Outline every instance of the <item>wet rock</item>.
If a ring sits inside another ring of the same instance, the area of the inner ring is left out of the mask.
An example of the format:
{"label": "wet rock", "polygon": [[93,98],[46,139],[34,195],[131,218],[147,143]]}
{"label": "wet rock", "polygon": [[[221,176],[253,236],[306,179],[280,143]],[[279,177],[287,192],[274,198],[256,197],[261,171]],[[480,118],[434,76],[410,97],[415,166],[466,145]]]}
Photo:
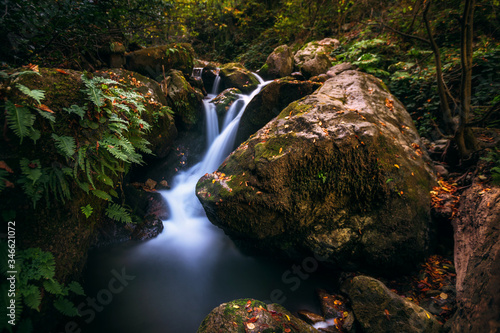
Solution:
{"label": "wet rock", "polygon": [[250,333],[267,332],[280,332],[313,333],[318,331],[301,320],[295,317],[283,307],[277,304],[272,304],[268,305],[262,302],[251,299],[241,299],[222,304],[211,311],[209,315],[204,319],[197,331],[199,333],[233,333],[246,332]]}
{"label": "wet rock", "polygon": [[243,143],[226,159],[216,172],[225,174],[224,179],[216,179],[215,174],[207,174],[198,181],[196,191],[209,219],[239,243],[263,251],[275,251],[299,259],[314,253],[324,258],[323,263],[351,270],[357,268],[383,270],[409,269],[424,258],[430,242],[430,191],[434,178],[425,153],[414,148],[420,145],[420,139],[410,116],[379,80],[370,75],[356,71],[347,71],[329,80],[313,94],[292,103],[253,136]]}
{"label": "wet rock", "polygon": [[459,211],[453,222],[455,234],[455,245],[454,254],[457,277],[457,310],[450,324],[451,332],[500,332],[500,233],[499,229],[500,213],[500,187],[489,184],[484,184],[476,179],[472,185],[461,195]]}
{"label": "wet rock", "polygon": [[212,100],[211,99],[211,103],[215,104],[217,113],[220,118],[224,118],[223,117],[229,109],[233,103],[235,101],[239,98],[238,94],[242,94],[240,90],[236,88],[228,88],[223,91],[216,97]]}
{"label": "wet rock", "polygon": [[354,314],[347,301],[343,296],[335,294],[330,294],[321,289],[318,292],[318,296],[321,304],[321,308],[325,321],[328,326],[329,331],[334,332],[355,332],[355,319]]}
{"label": "wet rock", "polygon": [[268,80],[284,77],[289,75],[292,73],[294,66],[293,53],[291,49],[286,45],[281,45],[274,49],[274,50],[268,57],[265,64],[263,66],[259,71],[259,75]]}
{"label": "wet rock", "polygon": [[435,318],[429,312],[389,290],[383,283],[373,278],[365,276],[357,276],[343,286],[344,291],[346,292],[351,302],[356,318],[361,325],[364,331],[376,333],[381,332],[421,332],[438,333],[441,326]]}
{"label": "wet rock", "polygon": [[291,72],[291,77],[292,77],[297,80],[302,81],[306,80],[305,79],[304,75],[300,72],[293,72],[292,74]]}
{"label": "wet rock", "polygon": [[203,94],[191,86],[187,81],[181,71],[175,70],[171,70],[166,73],[169,80],[166,86],[168,102],[174,112],[177,125],[179,129],[189,130],[201,126],[203,118],[202,106]]}
{"label": "wet rock", "polygon": [[244,141],[278,115],[286,107],[292,102],[295,101],[312,93],[322,85],[306,81],[302,81],[282,79],[277,79],[265,86],[252,100],[248,105],[241,119],[236,138],[237,145]]}
{"label": "wet rock", "polygon": [[310,78],[310,81],[315,82],[322,83],[326,82],[329,78],[326,74],[321,74],[317,76],[315,76]]}
{"label": "wet rock", "polygon": [[353,70],[356,68],[350,63],[342,63],[332,67],[327,71],[326,75],[330,77],[332,77],[340,74],[345,71],[349,70]]}
{"label": "wet rock", "polygon": [[191,75],[193,67],[194,51],[191,45],[183,43],[185,44],[171,44],[147,48],[139,50],[126,54],[126,68],[130,70],[160,81],[163,77],[164,73],[171,69],[181,70],[186,75]]}
{"label": "wet rock", "polygon": [[221,66],[219,74],[221,78],[221,89],[233,88],[237,88],[244,93],[249,93],[257,88],[259,83],[257,79],[250,71],[246,69],[241,65],[237,63],[229,63]]}
{"label": "wet rock", "polygon": [[154,190],[156,187],[157,186],[157,182],[151,179],[147,179],[145,183],[145,187],[150,190]]}
{"label": "wet rock", "polygon": [[325,319],[324,317],[320,315],[307,310],[299,310],[297,313],[299,318],[306,322],[307,323],[313,325],[319,322],[323,322]]}
{"label": "wet rock", "polygon": [[159,189],[170,189],[170,186],[166,180],[161,180],[159,183]]}

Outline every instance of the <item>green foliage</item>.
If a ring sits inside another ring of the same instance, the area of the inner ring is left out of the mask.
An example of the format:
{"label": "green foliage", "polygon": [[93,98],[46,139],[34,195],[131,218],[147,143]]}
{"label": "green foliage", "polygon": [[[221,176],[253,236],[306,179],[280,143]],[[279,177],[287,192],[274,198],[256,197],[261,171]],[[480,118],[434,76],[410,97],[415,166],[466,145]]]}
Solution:
{"label": "green foliage", "polygon": [[[16,287],[15,299],[16,303],[16,321],[19,325],[19,327],[24,326],[23,330],[31,328],[31,322],[28,320],[19,321],[24,311],[40,311],[42,300],[49,294],[55,295],[54,307],[66,315],[71,316],[79,315],[78,314],[74,305],[67,297],[71,293],[82,296],[85,294],[80,284],[74,281],[67,286],[60,283],[55,279],[55,274],[56,264],[53,255],[49,252],[42,251],[40,248],[29,248],[24,250],[17,250],[15,267]],[[0,262],[0,274],[4,276],[13,269],[7,266],[7,261],[5,260]],[[8,286],[8,280],[2,277],[1,290],[4,291]],[[7,253],[7,242],[0,242],[2,253]],[[4,303],[8,300],[8,292],[2,292],[1,296]],[[7,321],[1,320],[0,329],[4,329],[8,327],[2,325]],[[1,314],[5,316],[5,310],[1,309]]]}
{"label": "green foliage", "polygon": [[91,215],[93,213],[93,209],[91,205],[89,204],[85,205],[87,206],[83,206],[80,208],[82,212],[86,217],[88,219]]}
{"label": "green foliage", "polygon": [[81,107],[77,105],[73,105],[69,108],[63,108],[63,110],[70,114],[75,114],[79,116],[82,121],[87,111],[86,105],[85,107]]}
{"label": "green foliage", "polygon": [[110,204],[109,204],[105,212],[108,217],[114,220],[125,223],[132,223],[132,219],[129,212],[123,207],[117,204],[112,203]]}
{"label": "green foliage", "polygon": [[40,106],[41,104],[41,100],[45,98],[45,92],[41,90],[32,90],[27,87],[23,85],[18,83],[16,86],[19,90],[29,97],[33,98]]}
{"label": "green foliage", "polygon": [[500,149],[496,148],[494,150],[490,150],[487,155],[487,156],[480,158],[483,160],[490,163],[490,169],[493,184],[498,185],[500,184]]}
{"label": "green foliage", "polygon": [[35,121],[35,116],[29,111],[27,107],[13,105],[15,104],[7,100],[6,105],[7,122],[10,128],[20,139],[20,143],[22,143],[24,137],[32,136],[34,132],[33,125]]}
{"label": "green foliage", "polygon": [[52,137],[55,141],[55,144],[58,152],[63,156],[67,158],[71,158],[74,155],[76,147],[75,139],[73,137],[65,136],[58,136],[57,134],[53,133],[52,132]]}

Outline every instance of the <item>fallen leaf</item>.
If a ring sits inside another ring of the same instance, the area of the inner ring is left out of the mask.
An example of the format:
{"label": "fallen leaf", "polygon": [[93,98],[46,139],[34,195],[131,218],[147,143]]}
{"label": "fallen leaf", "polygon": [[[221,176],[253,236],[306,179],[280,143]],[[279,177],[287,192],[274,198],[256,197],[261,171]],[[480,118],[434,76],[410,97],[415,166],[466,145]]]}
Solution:
{"label": "fallen leaf", "polygon": [[5,161],[0,161],[0,169],[3,169],[10,173],[11,173],[15,172],[7,165]]}
{"label": "fallen leaf", "polygon": [[37,108],[43,111],[49,112],[50,113],[54,113],[54,111],[53,111],[47,106],[43,104],[42,104],[38,106],[37,107]]}
{"label": "fallen leaf", "polygon": [[449,296],[445,293],[441,293],[440,296],[441,299],[447,299],[448,297]]}
{"label": "fallen leaf", "polygon": [[61,69],[55,69],[56,71],[62,74],[69,75],[69,73]]}
{"label": "fallen leaf", "polygon": [[255,328],[255,324],[251,323],[247,323],[247,328],[250,329],[254,329]]}

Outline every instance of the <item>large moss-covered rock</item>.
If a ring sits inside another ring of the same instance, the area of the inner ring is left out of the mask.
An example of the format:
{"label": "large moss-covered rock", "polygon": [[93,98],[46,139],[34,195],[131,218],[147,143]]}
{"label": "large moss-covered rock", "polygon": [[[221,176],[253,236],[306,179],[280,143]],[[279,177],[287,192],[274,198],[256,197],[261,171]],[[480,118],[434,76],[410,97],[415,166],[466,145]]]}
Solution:
{"label": "large moss-covered rock", "polygon": [[434,333],[439,333],[441,326],[432,314],[415,304],[389,290],[383,283],[373,278],[366,276],[356,276],[343,287],[349,298],[355,315],[357,320],[361,325],[364,332],[377,333],[392,332],[421,333],[419,332]]}
{"label": "large moss-covered rock", "polygon": [[126,68],[129,70],[134,71],[154,79],[160,79],[164,73],[171,69],[181,70],[185,75],[191,75],[193,67],[194,55],[194,51],[191,45],[183,43],[185,44],[171,44],[146,48],[126,54]]}
{"label": "large moss-covered rock", "polygon": [[293,53],[291,49],[286,45],[281,45],[274,49],[272,53],[267,58],[266,62],[260,70],[259,73],[264,79],[272,79],[284,77],[289,75],[293,72],[294,66]]}
{"label": "large moss-covered rock", "polygon": [[460,205],[458,213],[453,221],[455,236],[455,248],[454,255],[457,278],[457,310],[450,326],[453,332],[459,333],[472,332],[498,332],[500,328],[500,232],[498,228],[500,219],[500,187],[489,185],[486,189],[482,181],[476,179],[470,188],[465,191],[460,197]]}
{"label": "large moss-covered rock", "polygon": [[203,115],[203,106],[202,101],[204,96],[200,91],[193,88],[187,81],[181,71],[175,70],[170,70],[167,74],[167,79],[164,84],[167,91],[168,103],[174,109],[176,121],[181,129],[189,129],[197,126],[202,123]]}
{"label": "large moss-covered rock", "polygon": [[333,59],[330,57],[330,53],[336,49],[339,45],[339,41],[331,38],[326,38],[322,40],[310,42],[301,49],[295,53],[294,58],[295,65],[302,73],[307,78],[325,73],[326,73],[330,67]]}
{"label": "large moss-covered rock", "polygon": [[223,116],[228,110],[231,106],[239,97],[238,95],[242,93],[241,92],[240,90],[236,88],[229,88],[223,91],[213,99],[209,101],[215,105],[218,116]]}
{"label": "large moss-covered rock", "polygon": [[197,194],[210,220],[239,242],[260,249],[278,249],[285,253],[302,256],[314,252],[325,258],[325,262],[348,269],[363,268],[381,269],[410,267],[423,258],[429,244],[430,202],[430,188],[434,178],[426,162],[426,153],[420,149],[420,139],[410,116],[399,101],[390,94],[381,81],[370,75],[354,71],[347,71],[327,81],[314,93],[291,104],[228,157],[215,173],[204,175],[197,184]]}
{"label": "large moss-covered rock", "polygon": [[320,87],[321,83],[315,83],[308,81],[304,81],[290,80],[285,78],[273,81],[263,88],[252,100],[248,105],[239,124],[236,140],[237,145],[248,139],[248,137],[264,126],[275,117],[287,106],[292,102],[297,100],[310,94]]}
{"label": "large moss-covered rock", "polygon": [[275,332],[316,333],[318,331],[298,318],[294,317],[291,313],[281,306],[277,304],[272,304],[268,305],[260,301],[252,299],[240,299],[224,303],[213,309],[207,317],[202,322],[197,332],[200,333],[237,333],[241,332],[256,333],[260,332],[265,333]]}
{"label": "large moss-covered rock", "polygon": [[219,74],[221,78],[221,89],[233,88],[237,88],[244,93],[249,93],[255,89],[259,83],[256,77],[248,70],[244,68],[241,64],[235,63],[229,63],[220,67],[220,71]]}

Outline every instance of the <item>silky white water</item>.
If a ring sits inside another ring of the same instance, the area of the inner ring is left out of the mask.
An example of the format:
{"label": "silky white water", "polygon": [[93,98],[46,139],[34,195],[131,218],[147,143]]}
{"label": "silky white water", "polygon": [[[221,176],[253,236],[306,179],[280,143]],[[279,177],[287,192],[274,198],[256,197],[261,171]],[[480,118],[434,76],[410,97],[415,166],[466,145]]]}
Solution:
{"label": "silky white water", "polygon": [[[156,238],[146,242],[120,244],[109,249],[92,252],[89,259],[87,294],[99,300],[99,296],[113,278],[112,270],[119,271],[125,269],[127,274],[134,277],[121,292],[114,295],[111,303],[102,305],[101,311],[94,311],[96,316],[82,316],[81,332],[116,332],[127,333],[131,332],[193,333],[207,314],[221,303],[240,298],[247,297],[276,302],[271,296],[274,289],[283,291],[283,305],[296,309],[300,308],[315,309],[315,287],[319,286],[314,276],[303,281],[296,277],[293,285],[282,277],[290,270],[290,263],[281,263],[269,258],[255,258],[242,255],[227,236],[209,222],[202,207],[195,194],[195,186],[200,177],[216,170],[232,150],[239,122],[246,107],[253,97],[268,83],[259,78],[260,85],[251,95],[240,95],[233,114],[219,133],[217,116],[210,100],[216,95],[210,93],[205,102],[207,140],[209,146],[203,160],[188,170],[178,173],[172,182],[172,188],[161,193],[168,205],[170,217],[164,222],[164,231]],[[301,282],[296,289],[297,281]]]}

